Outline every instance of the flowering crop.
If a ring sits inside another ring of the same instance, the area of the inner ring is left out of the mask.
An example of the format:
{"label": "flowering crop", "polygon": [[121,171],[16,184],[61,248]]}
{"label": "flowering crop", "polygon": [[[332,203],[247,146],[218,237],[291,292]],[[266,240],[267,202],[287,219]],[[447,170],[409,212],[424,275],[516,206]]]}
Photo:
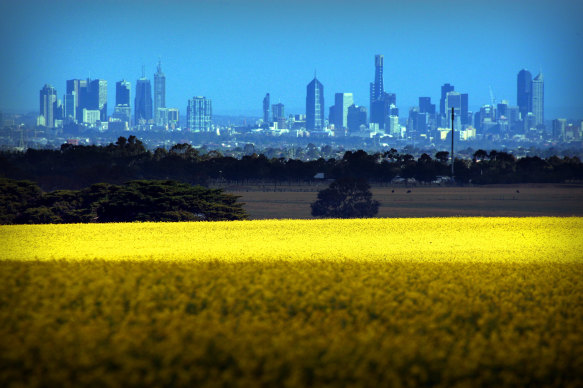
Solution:
{"label": "flowering crop", "polygon": [[583,218],[437,218],[423,219],[322,220],[0,226],[0,386],[309,386],[579,386],[583,385]]}

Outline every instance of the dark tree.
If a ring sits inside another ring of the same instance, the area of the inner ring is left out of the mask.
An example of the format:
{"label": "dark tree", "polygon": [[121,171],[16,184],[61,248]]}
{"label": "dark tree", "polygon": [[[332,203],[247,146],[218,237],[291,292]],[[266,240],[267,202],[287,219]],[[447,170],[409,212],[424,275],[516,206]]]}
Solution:
{"label": "dark tree", "polygon": [[326,189],[319,192],[317,201],[311,204],[312,215],[316,217],[333,218],[363,218],[375,216],[378,212],[379,202],[372,199],[372,195],[369,184],[363,179],[346,178],[342,178],[335,181]]}

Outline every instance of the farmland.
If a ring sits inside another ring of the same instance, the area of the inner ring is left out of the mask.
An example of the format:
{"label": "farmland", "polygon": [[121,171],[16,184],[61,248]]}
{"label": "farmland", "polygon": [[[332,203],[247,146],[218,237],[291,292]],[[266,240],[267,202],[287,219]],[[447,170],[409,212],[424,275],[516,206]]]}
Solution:
{"label": "farmland", "polygon": [[445,386],[580,386],[583,382],[583,256],[583,218],[444,218],[341,220],[287,220],[219,222],[1,226],[0,233],[3,247],[0,257],[0,385],[8,386]]}
{"label": "farmland", "polygon": [[[583,216],[583,184],[529,184],[452,187],[428,186],[407,187],[403,185],[389,186],[381,186],[372,184],[373,198],[381,202],[378,217],[452,217],[461,216],[514,217],[537,216]],[[229,193],[241,196],[240,202],[246,203],[244,207],[252,219],[291,218],[311,219],[310,204],[316,200],[317,192],[327,187],[328,183],[323,182],[319,184],[296,186],[278,185],[223,186]]]}

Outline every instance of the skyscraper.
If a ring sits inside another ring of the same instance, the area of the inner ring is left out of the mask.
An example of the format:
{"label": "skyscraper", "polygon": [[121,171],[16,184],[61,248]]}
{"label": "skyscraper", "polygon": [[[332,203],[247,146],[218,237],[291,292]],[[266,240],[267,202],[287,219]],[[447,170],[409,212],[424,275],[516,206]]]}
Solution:
{"label": "skyscraper", "polygon": [[419,112],[422,113],[427,113],[431,115],[435,115],[435,104],[431,104],[431,97],[419,97],[419,108],[420,108]]}
{"label": "skyscraper", "polygon": [[469,109],[468,111],[469,98],[467,93],[462,93],[461,96],[460,117],[460,121],[462,126],[471,124],[471,117],[468,116]]}
{"label": "skyscraper", "polygon": [[66,81],[66,93],[70,95],[74,94],[74,105],[75,117],[76,121],[81,122],[83,121],[83,109],[89,109],[89,95],[88,80],[73,79]]}
{"label": "skyscraper", "polygon": [[322,130],[324,127],[324,122],[325,118],[324,113],[324,88],[322,83],[318,81],[315,76],[314,79],[307,85],[306,106],[306,128],[309,130]]}
{"label": "skyscraper", "polygon": [[452,107],[454,110],[454,121],[455,129],[461,129],[462,119],[461,115],[462,103],[462,94],[452,91],[447,93],[445,100],[445,108],[447,113],[446,118],[447,116],[447,123],[451,124],[451,113]]}
{"label": "skyscraper", "polygon": [[124,80],[116,82],[116,103],[112,117],[119,119],[124,122],[130,124],[131,112],[131,108],[130,104],[131,96],[131,85],[129,81]]}
{"label": "skyscraper", "polygon": [[532,112],[533,107],[532,104],[532,76],[530,72],[526,69],[522,69],[517,76],[517,103],[521,117],[524,120],[529,112]]}
{"label": "skyscraper", "polygon": [[272,108],[273,122],[277,124],[277,128],[282,129],[286,128],[287,126],[285,115],[284,106],[284,104],[280,103],[272,105],[271,110]]}
{"label": "skyscraper", "polygon": [[95,79],[97,80],[88,80],[89,94],[89,99],[88,110],[100,110],[100,121],[107,121],[107,80]]}
{"label": "skyscraper", "polygon": [[349,106],[347,114],[347,126],[350,134],[359,133],[362,128],[366,127],[367,123],[367,112],[366,107],[354,105]]}
{"label": "skyscraper", "polygon": [[267,93],[264,98],[263,101],[263,120],[264,124],[268,125],[270,120],[270,95],[271,94]]}
{"label": "skyscraper", "polygon": [[116,105],[126,105],[130,106],[131,92],[131,86],[130,82],[124,79],[120,81],[116,82]]}
{"label": "skyscraper", "polygon": [[211,100],[201,96],[196,96],[188,101],[187,112],[187,126],[191,131],[202,132],[210,131],[212,120],[212,104]]}
{"label": "skyscraper", "polygon": [[454,86],[449,84],[450,83],[445,83],[441,88],[440,108],[439,112],[441,116],[446,116],[446,105],[445,101],[446,99],[447,93],[455,91],[454,90]]}
{"label": "skyscraper", "polygon": [[160,118],[160,114],[158,111],[159,108],[166,108],[165,99],[165,76],[161,68],[161,63],[160,60],[157,66],[157,71],[154,75],[154,107],[155,125],[161,125],[163,124]]}
{"label": "skyscraper", "polygon": [[134,108],[135,110],[134,116],[134,120],[135,124],[146,124],[152,121],[152,102],[151,87],[150,80],[146,78],[142,74],[142,78],[138,79],[136,83],[136,92]]}
{"label": "skyscraper", "polygon": [[541,71],[532,81],[532,112],[535,117],[535,126],[544,126],[544,84],[543,75]]}
{"label": "skyscraper", "polygon": [[55,88],[51,85],[45,84],[43,88],[40,91],[40,115],[44,117],[45,126],[49,128],[54,128],[54,123],[56,110],[57,100],[57,93]]}
{"label": "skyscraper", "polygon": [[380,128],[384,126],[385,113],[385,105],[389,105],[391,103],[385,104],[383,100],[385,99],[383,75],[384,58],[383,55],[375,55],[375,80],[370,86],[370,123],[378,123]]}
{"label": "skyscraper", "polygon": [[348,109],[353,103],[353,93],[335,93],[335,106],[333,111],[334,117],[330,118],[334,125],[336,129],[346,129],[348,126],[347,121]]}

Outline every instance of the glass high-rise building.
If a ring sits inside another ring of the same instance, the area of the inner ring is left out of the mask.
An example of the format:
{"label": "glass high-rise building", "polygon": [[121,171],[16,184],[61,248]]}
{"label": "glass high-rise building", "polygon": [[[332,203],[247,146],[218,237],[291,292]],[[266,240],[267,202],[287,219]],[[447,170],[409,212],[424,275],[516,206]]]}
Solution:
{"label": "glass high-rise building", "polygon": [[151,123],[152,117],[152,102],[151,85],[150,80],[142,76],[142,78],[138,79],[136,83],[136,91],[134,109],[134,121],[136,125],[140,124],[144,124]]}
{"label": "glass high-rise building", "polygon": [[105,80],[98,79],[89,81],[88,79],[89,93],[89,99],[88,110],[99,110],[100,121],[107,121],[107,81]]}
{"label": "glass high-rise building", "polygon": [[131,86],[130,82],[124,79],[120,81],[116,82],[116,105],[126,105],[130,106],[131,92]]}
{"label": "glass high-rise building", "polygon": [[322,83],[316,77],[307,85],[306,106],[306,130],[321,130],[325,127],[324,104],[324,88]]}
{"label": "glass high-rise building", "polygon": [[449,92],[453,92],[454,90],[454,86],[449,84],[450,83],[445,83],[441,88],[440,108],[439,112],[441,116],[447,116],[446,109],[446,97]]}
{"label": "glass high-rise building", "polygon": [[517,76],[517,105],[522,118],[524,120],[529,112],[532,112],[533,108],[532,103],[532,76],[530,72],[526,69],[522,69]]}
{"label": "glass high-rise building", "polygon": [[271,94],[267,93],[264,98],[263,101],[263,120],[264,124],[268,124],[270,120],[270,95]]}
{"label": "glass high-rise building", "polygon": [[375,55],[375,77],[374,82],[370,84],[370,123],[378,123],[380,127],[384,127],[385,111],[385,106],[391,105],[389,101],[385,103],[386,96],[384,90],[383,72],[384,66],[384,55]]}
{"label": "glass high-rise building", "polygon": [[89,109],[90,104],[89,101],[89,80],[74,79],[66,81],[66,94],[70,95],[74,93],[74,103],[75,117],[76,121],[81,122],[83,121],[83,109]]}
{"label": "glass high-rise building", "polygon": [[188,101],[187,112],[187,126],[191,131],[202,132],[210,131],[212,122],[212,104],[211,100],[201,96],[196,96]]}
{"label": "glass high-rise building", "polygon": [[44,117],[45,126],[49,128],[54,128],[54,121],[56,117],[57,101],[57,93],[55,88],[49,84],[45,84],[43,88],[40,91],[40,107],[39,111],[40,115]]}
{"label": "glass high-rise building", "polygon": [[334,125],[336,129],[344,129],[348,128],[347,119],[348,112],[348,108],[354,103],[352,93],[335,93],[335,106],[333,111],[334,117],[330,118]]}
{"label": "glass high-rise building", "polygon": [[544,81],[542,71],[532,81],[532,112],[535,117],[535,126],[544,126]]}
{"label": "glass high-rise building", "polygon": [[166,108],[165,97],[165,82],[166,78],[161,68],[161,63],[160,60],[157,66],[157,71],[154,75],[154,105],[155,125],[163,125],[160,114],[158,111],[159,108]]}

